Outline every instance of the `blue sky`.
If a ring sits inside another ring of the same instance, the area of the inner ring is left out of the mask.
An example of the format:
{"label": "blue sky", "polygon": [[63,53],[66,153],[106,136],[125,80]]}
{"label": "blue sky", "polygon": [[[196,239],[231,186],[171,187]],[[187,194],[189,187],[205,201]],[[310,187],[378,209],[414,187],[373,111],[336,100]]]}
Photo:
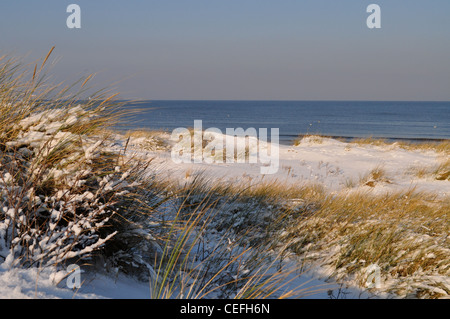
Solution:
{"label": "blue sky", "polygon": [[[57,46],[52,57],[57,60],[52,72],[56,81],[73,81],[84,75],[96,72],[95,83],[100,86],[114,85],[124,98],[155,99],[225,99],[298,100],[450,100],[450,0],[414,0],[307,0],[144,0],[140,1],[92,0],[53,0],[27,1],[4,1],[0,6],[0,49],[3,54],[26,55],[30,61],[43,56],[53,46]],[[382,12],[382,29],[368,29],[366,7],[372,3],[380,4]],[[68,29],[66,25],[66,6],[76,2],[81,8],[81,29]]]}

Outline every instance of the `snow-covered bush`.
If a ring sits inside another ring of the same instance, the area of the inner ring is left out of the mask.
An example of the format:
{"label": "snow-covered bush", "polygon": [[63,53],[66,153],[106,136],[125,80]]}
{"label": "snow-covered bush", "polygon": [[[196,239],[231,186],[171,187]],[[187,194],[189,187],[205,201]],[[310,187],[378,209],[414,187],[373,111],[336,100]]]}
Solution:
{"label": "snow-covered bush", "polygon": [[[117,110],[120,105],[112,100],[115,95],[107,96],[108,92],[98,91],[85,100],[78,100],[85,92],[90,75],[82,82],[66,87],[47,85],[43,70],[51,50],[41,66],[37,65],[29,72],[13,59],[0,58],[0,263],[2,267],[46,265],[54,265],[69,260],[84,258],[105,245],[119,231],[110,226],[116,213],[121,213],[128,193],[132,192],[138,185],[133,176],[139,170],[140,164],[124,163],[120,155],[107,149],[108,141],[101,132],[115,122],[120,114]],[[77,84],[81,84],[75,93],[69,93]]]}
{"label": "snow-covered bush", "polygon": [[[146,162],[129,156],[126,140],[109,138],[105,131],[122,115],[120,105],[102,91],[95,93],[85,100],[79,100],[84,95],[89,77],[69,87],[48,86],[42,73],[48,55],[42,64],[34,66],[31,73],[22,70],[15,60],[0,60],[0,270],[16,267],[41,267],[58,271],[52,278],[62,278],[64,271],[55,267],[64,263],[83,263],[87,257],[96,256],[88,262],[105,270],[121,271],[149,281],[152,297],[161,298],[182,297],[256,297],[268,292],[272,295],[277,285],[279,274],[265,253],[267,247],[258,234],[271,220],[261,217],[259,204],[246,201],[240,205],[228,205],[227,201],[237,201],[241,197],[226,194],[228,188],[211,190],[200,181],[177,189],[157,176],[149,176]],[[251,241],[243,236],[257,229]],[[168,146],[157,140],[153,140],[159,148]],[[68,93],[79,84],[79,91],[73,94]],[[131,135],[129,141],[142,147]]]}
{"label": "snow-covered bush", "polygon": [[105,141],[92,139],[88,137],[70,132],[70,126],[89,118],[80,106],[67,110],[61,109],[44,111],[25,118],[17,124],[17,137],[4,143],[0,155],[0,256],[6,261],[5,265],[14,265],[57,264],[67,259],[80,258],[99,248],[117,232],[113,230],[107,231],[102,230],[116,211],[115,205],[120,201],[119,197],[135,186],[127,181],[132,169],[124,170],[124,165],[105,165],[112,155],[104,152]]}

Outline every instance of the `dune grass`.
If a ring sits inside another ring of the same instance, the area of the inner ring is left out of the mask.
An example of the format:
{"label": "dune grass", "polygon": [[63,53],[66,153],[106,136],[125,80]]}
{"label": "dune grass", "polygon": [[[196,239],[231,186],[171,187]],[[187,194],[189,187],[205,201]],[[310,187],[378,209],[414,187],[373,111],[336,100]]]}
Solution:
{"label": "dune grass", "polygon": [[279,256],[267,253],[264,241],[254,245],[248,245],[248,234],[253,231],[262,231],[249,224],[246,232],[238,233],[237,228],[230,225],[226,228],[215,219],[222,217],[223,211],[228,208],[228,203],[222,202],[223,198],[217,198],[214,194],[210,193],[194,204],[190,201],[192,195],[182,196],[169,235],[173,240],[166,240],[162,254],[155,260],[150,281],[152,294],[151,298],[187,298],[192,299],[215,298],[254,299],[267,298],[296,298],[320,292],[324,289],[329,289],[333,285],[324,285],[324,287],[306,287],[289,285],[295,278],[301,274],[301,269],[297,265],[286,266],[282,271],[277,266],[279,262]]}
{"label": "dune grass", "polygon": [[293,141],[293,145],[295,146],[299,146],[302,142],[308,141],[310,143],[322,144],[324,138],[328,138],[325,136],[313,134],[306,134],[298,137]]}
{"label": "dune grass", "polygon": [[140,129],[136,130],[128,131],[123,135],[127,138],[132,139],[133,143],[137,145],[139,148],[151,151],[168,150],[170,147],[167,142],[167,139],[161,138],[161,135],[167,135],[168,133],[163,131],[159,131],[144,129]]}
{"label": "dune grass", "polygon": [[[252,234],[246,234],[248,243],[252,243],[251,236],[255,237],[255,242],[265,242],[269,250],[279,251],[280,255],[295,256],[305,265],[319,265],[338,281],[353,282],[362,289],[367,289],[372,292],[384,292],[393,297],[438,298],[449,296],[450,286],[444,281],[450,273],[450,256],[448,236],[449,230],[450,198],[438,198],[430,194],[413,190],[382,195],[375,195],[363,192],[355,192],[332,195],[328,194],[316,185],[306,185],[298,187],[274,183],[263,185],[234,185],[220,191],[220,198],[231,198],[232,205],[228,214],[225,210],[220,214],[235,233],[249,228],[253,230]],[[382,287],[375,289],[368,285],[369,271],[374,265],[380,269]],[[379,181],[384,175],[378,169],[375,174]],[[198,183],[199,190],[207,188],[204,183]]]}
{"label": "dune grass", "polygon": [[[124,116],[123,105],[115,100],[118,94],[103,90],[91,92],[87,85],[93,76],[88,76],[71,85],[53,85],[48,80],[45,67],[53,48],[44,59],[33,65],[22,65],[19,59],[4,57],[0,60],[0,260],[3,268],[24,267],[54,267],[60,271],[69,263],[90,264],[95,270],[110,273],[118,271],[149,281],[151,288],[151,298],[209,298],[217,296],[240,298],[297,297],[297,289],[285,287],[286,281],[297,269],[281,272],[273,266],[277,259],[276,255],[264,255],[265,243],[250,245],[244,233],[237,232],[224,220],[220,214],[236,198],[227,187],[217,188],[212,191],[200,183],[179,188],[151,173],[148,162],[125,156],[127,145],[119,152],[108,147],[113,144],[111,128]],[[133,133],[130,138],[148,137],[149,135]],[[205,236],[206,231],[216,233],[213,237]],[[300,289],[303,295],[310,289]],[[247,193],[247,198],[257,193]],[[268,196],[262,193],[257,196]]]}
{"label": "dune grass", "polygon": [[441,282],[427,282],[426,277],[436,275],[444,278],[450,274],[449,244],[448,240],[450,207],[448,199],[436,201],[431,194],[407,192],[376,196],[365,193],[355,193],[325,198],[314,206],[314,212],[309,214],[307,218],[297,219],[293,223],[290,214],[282,215],[282,219],[291,221],[283,230],[280,241],[286,243],[286,249],[292,250],[298,255],[302,255],[325,264],[336,278],[346,278],[353,277],[363,288],[368,275],[366,271],[369,265],[376,265],[380,267],[384,282],[386,282],[385,291],[406,296],[425,297],[432,298],[448,295],[450,286],[441,287]]}
{"label": "dune grass", "polygon": [[[275,251],[280,263],[287,256],[296,258],[302,266],[314,265],[326,270],[327,274],[339,282],[350,282],[365,290],[375,293],[384,293],[391,297],[426,298],[449,297],[450,285],[445,280],[450,274],[450,255],[448,237],[449,229],[450,201],[448,197],[438,197],[426,192],[418,192],[413,189],[379,195],[361,191],[346,191],[330,194],[325,191],[321,185],[311,184],[299,185],[285,184],[281,182],[231,183],[210,179],[204,175],[191,172],[184,193],[179,194],[185,201],[185,209],[201,208],[205,194],[219,203],[219,211],[211,223],[210,228],[220,232],[225,229],[241,237],[239,246],[251,247],[261,255],[268,256]],[[410,150],[433,150],[445,156],[449,143],[400,144],[370,139],[349,142],[349,145],[373,145],[385,147],[400,147]],[[349,188],[361,184],[370,186],[379,183],[390,183],[388,174],[382,166],[377,166],[357,181],[348,181]],[[448,160],[426,171],[433,179],[444,180],[448,177]],[[369,283],[372,267],[379,269],[381,287],[372,287]],[[322,137],[311,136],[308,141],[322,143]],[[174,183],[170,186],[175,188],[180,184]]]}
{"label": "dune grass", "polygon": [[376,184],[381,183],[391,183],[389,179],[388,178],[386,171],[382,166],[378,165],[365,175],[360,177],[360,182],[359,180],[360,185],[365,185],[371,187],[375,187]]}
{"label": "dune grass", "polygon": [[[327,270],[335,280],[356,283],[365,290],[371,265],[379,266],[383,291],[401,297],[436,298],[450,296],[450,287],[441,279],[450,276],[449,229],[450,199],[413,191],[380,195],[357,192],[329,194],[318,184],[292,185],[276,182],[232,184],[210,179],[201,174],[194,174],[184,185],[178,180],[162,180],[157,171],[153,172],[151,163],[125,155],[127,144],[119,151],[108,147],[115,142],[107,132],[123,116],[121,104],[115,101],[117,95],[107,90],[94,91],[88,100],[83,99],[92,76],[87,76],[71,86],[48,84],[44,69],[52,50],[45,58],[28,69],[16,59],[3,57],[0,62],[0,263],[9,267],[55,266],[83,261],[110,273],[116,270],[150,282],[151,298],[292,298],[315,293],[331,287],[295,287],[295,280],[306,269],[317,266]],[[361,181],[382,181],[388,178],[382,167],[377,167]],[[429,172],[437,179],[446,179],[449,167],[448,160]],[[426,145],[421,148],[448,152],[448,143]],[[148,132],[129,133],[125,138],[149,138]]]}
{"label": "dune grass", "polygon": [[419,178],[429,178],[441,181],[446,181],[450,180],[450,160],[442,160],[439,164],[431,166],[414,166],[410,167],[407,171],[415,176]]}
{"label": "dune grass", "polygon": [[436,141],[422,141],[414,142],[402,141],[398,141],[392,142],[385,139],[377,138],[358,138],[350,141],[350,144],[355,144],[360,146],[367,145],[371,145],[383,147],[395,147],[408,150],[433,151],[447,155],[450,154],[450,140]]}
{"label": "dune grass", "polygon": [[[448,156],[450,153],[450,140],[434,141],[424,141],[410,142],[405,140],[399,141],[388,141],[387,139],[379,138],[368,137],[366,138],[354,138],[347,141],[349,149],[353,145],[359,146],[370,145],[382,147],[395,147],[407,150],[434,151],[441,154]],[[306,134],[308,135],[303,135],[294,140],[293,145],[296,146],[300,145],[303,141],[307,141],[310,143],[322,144],[324,138],[332,138],[326,135],[310,134]],[[344,140],[337,137],[336,139],[344,142]]]}
{"label": "dune grass", "polygon": [[[0,59],[0,193],[1,255],[10,267],[17,266],[28,267],[49,265],[56,266],[67,261],[90,256],[118,233],[116,229],[111,229],[111,221],[114,215],[121,212],[120,206],[126,206],[127,201],[116,196],[133,188],[130,183],[141,166],[120,161],[120,155],[105,151],[107,137],[103,135],[104,130],[117,122],[124,112],[120,110],[121,103],[114,101],[117,95],[105,90],[91,91],[87,84],[92,77],[88,76],[71,85],[51,84],[46,74],[46,65],[54,48],[52,48],[44,59],[33,65],[22,65],[18,59],[4,57]],[[82,98],[89,92],[90,99]]]}

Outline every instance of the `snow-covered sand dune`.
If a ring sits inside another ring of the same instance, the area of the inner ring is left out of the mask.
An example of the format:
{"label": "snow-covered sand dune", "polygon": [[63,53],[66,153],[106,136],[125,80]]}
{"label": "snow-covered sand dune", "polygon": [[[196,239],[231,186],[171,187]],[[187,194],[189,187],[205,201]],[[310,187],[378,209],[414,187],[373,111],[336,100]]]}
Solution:
{"label": "snow-covered sand dune", "polygon": [[[413,189],[430,193],[440,196],[450,196],[450,183],[446,180],[439,180],[431,172],[448,160],[448,155],[431,150],[407,150],[394,143],[390,145],[380,145],[349,143],[328,138],[311,136],[304,138],[298,146],[279,145],[279,157],[278,170],[273,174],[261,174],[260,170],[262,163],[250,163],[248,159],[246,163],[205,163],[174,163],[171,157],[170,149],[146,152],[145,156],[154,157],[153,167],[160,167],[160,174],[185,179],[191,177],[197,172],[203,172],[206,176],[213,177],[215,181],[232,181],[240,183],[257,183],[261,181],[276,181],[284,183],[301,185],[309,183],[317,183],[324,186],[326,190],[331,192],[365,190],[375,194]],[[129,144],[142,153],[141,146],[145,144],[146,138],[131,138]],[[165,139],[168,145],[173,142],[169,141],[170,136],[162,134],[160,138]],[[421,171],[430,171],[430,174],[417,174]],[[371,176],[374,171],[383,176]],[[253,149],[249,154],[257,154],[257,150]]]}
{"label": "snow-covered sand dune", "polygon": [[[290,185],[320,184],[330,193],[348,192],[363,190],[376,194],[413,189],[444,197],[450,195],[450,183],[447,179],[439,180],[432,174],[417,174],[420,169],[430,172],[448,159],[446,155],[432,150],[406,150],[394,144],[381,146],[366,144],[362,145],[344,142],[327,138],[311,137],[303,139],[298,146],[279,145],[278,171],[274,174],[260,174],[261,163],[177,163],[172,160],[171,147],[174,143],[168,134],[163,133],[155,134],[150,137],[125,137],[118,134],[115,141],[110,145],[109,150],[120,152],[126,148],[129,155],[138,155],[152,160],[151,168],[161,179],[168,178],[182,182],[190,181],[197,172],[201,172],[215,183],[230,182],[256,185],[262,181],[276,181]],[[63,281],[59,286],[55,285],[55,272],[51,269],[9,269],[3,266],[0,270],[0,298],[100,298],[148,298],[150,294],[148,284],[138,282],[131,278],[121,276],[114,278],[98,274],[87,274],[82,288],[75,293],[66,287]],[[298,278],[297,282],[304,282],[312,278],[310,285],[327,283],[309,274]],[[328,291],[311,296],[317,298],[329,298]],[[364,297],[356,288],[348,297]],[[248,154],[255,154],[258,150],[250,149]]]}

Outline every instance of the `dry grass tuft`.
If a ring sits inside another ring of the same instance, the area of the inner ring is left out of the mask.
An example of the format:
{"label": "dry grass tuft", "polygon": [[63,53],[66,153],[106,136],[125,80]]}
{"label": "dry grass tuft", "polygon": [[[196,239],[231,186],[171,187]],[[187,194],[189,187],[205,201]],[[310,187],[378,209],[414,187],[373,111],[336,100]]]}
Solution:
{"label": "dry grass tuft", "polygon": [[[441,297],[450,294],[449,287],[443,288],[437,283],[427,282],[427,277],[438,276],[444,277],[450,274],[449,244],[448,239],[450,206],[448,200],[437,200],[428,194],[411,192],[398,193],[381,196],[375,196],[364,193],[353,193],[327,198],[315,206],[315,211],[306,219],[285,223],[280,240],[288,250],[308,257],[313,261],[326,264],[332,271],[336,278],[353,278],[364,288],[368,274],[367,270],[370,265],[377,265],[381,270],[382,281],[391,283],[384,290],[394,294],[406,295],[401,288],[409,284],[411,280],[415,282],[407,293],[411,296],[433,298]],[[290,215],[283,217],[290,222]],[[429,284],[428,289],[421,289]],[[423,287],[419,288],[421,282]]]}
{"label": "dry grass tuft", "polygon": [[[450,140],[434,141],[420,141],[416,142],[400,141],[391,142],[385,139],[368,137],[366,138],[355,138],[347,142],[347,149],[350,150],[352,145],[364,146],[365,145],[371,145],[388,148],[392,147],[396,147],[408,150],[430,151],[434,151],[441,154],[446,155],[446,156],[450,154]],[[331,138],[324,135],[302,135],[293,141],[294,146],[301,145],[302,141],[306,141],[319,144],[323,143],[323,138]],[[345,142],[344,140],[338,138],[336,139]]]}
{"label": "dry grass tuft", "polygon": [[387,178],[387,174],[384,168],[380,166],[378,166],[373,169],[366,175],[360,178],[360,183],[361,185],[365,185],[370,187],[374,187],[378,183],[391,183],[389,179]]}
{"label": "dry grass tuft", "polygon": [[426,167],[421,167],[423,166],[417,167],[412,167],[407,171],[410,173],[419,178],[431,178],[436,180],[443,181],[450,180],[450,160],[446,160],[437,165]]}
{"label": "dry grass tuft", "polygon": [[322,144],[324,138],[329,138],[326,136],[311,134],[300,135],[297,139],[295,139],[293,143],[295,147],[296,146],[300,145],[303,142],[319,144]]}
{"label": "dry grass tuft", "polygon": [[447,160],[439,165],[433,172],[433,174],[437,180],[450,180],[450,160]]}
{"label": "dry grass tuft", "polygon": [[408,150],[433,151],[447,155],[450,154],[450,140],[447,140],[432,142],[423,141],[419,142],[414,142],[402,141],[390,142],[384,139],[374,138],[359,138],[357,139],[353,139],[349,144],[355,144],[360,146],[367,145],[373,145],[383,147],[396,147]]}
{"label": "dry grass tuft", "polygon": [[167,150],[170,149],[170,145],[167,142],[167,132],[161,131],[149,130],[143,129],[135,130],[126,132],[124,136],[127,138],[130,138],[131,142],[140,148],[151,151]]}

